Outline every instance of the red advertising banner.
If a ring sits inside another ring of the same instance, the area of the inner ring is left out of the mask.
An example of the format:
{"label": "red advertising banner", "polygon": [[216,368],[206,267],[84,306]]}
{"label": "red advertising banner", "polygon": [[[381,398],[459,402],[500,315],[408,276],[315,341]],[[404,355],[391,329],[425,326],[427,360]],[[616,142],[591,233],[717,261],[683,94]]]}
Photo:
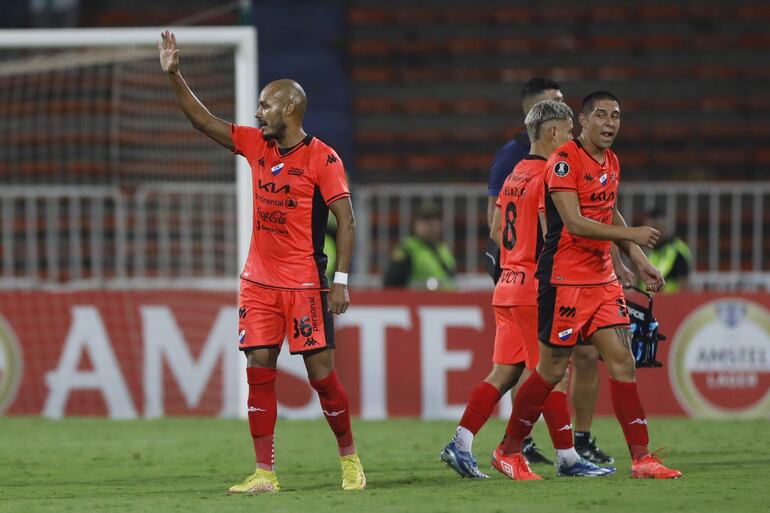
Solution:
{"label": "red advertising banner", "polygon": [[[7,414],[42,415],[55,418],[68,415],[101,415],[117,418],[155,417],[165,415],[245,416],[243,356],[238,352],[236,293],[229,292],[158,290],[154,291],[0,292],[0,412]],[[337,319],[337,371],[348,391],[354,413],[368,419],[404,416],[459,419],[470,391],[490,371],[495,325],[489,293],[441,293],[402,291],[353,291],[351,309]],[[727,295],[682,293],[655,297],[654,312],[668,340],[660,344],[658,357],[664,368],[637,370],[639,389],[648,414],[708,417],[757,417],[770,415],[770,296],[757,294]],[[278,397],[282,416],[304,418],[320,415],[317,399],[306,381],[302,358],[284,351],[279,359]],[[600,415],[611,413],[607,387],[602,386],[596,412]],[[502,400],[499,414],[506,417],[510,401]]]}

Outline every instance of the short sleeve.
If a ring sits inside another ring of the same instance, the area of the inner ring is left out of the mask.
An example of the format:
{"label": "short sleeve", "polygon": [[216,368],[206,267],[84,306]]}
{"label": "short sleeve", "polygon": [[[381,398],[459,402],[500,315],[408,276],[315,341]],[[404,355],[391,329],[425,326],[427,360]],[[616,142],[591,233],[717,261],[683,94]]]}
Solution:
{"label": "short sleeve", "polygon": [[266,144],[262,136],[261,130],[257,128],[233,124],[231,124],[231,137],[235,148],[233,153],[244,156],[248,160],[252,160],[257,153],[263,150]]}
{"label": "short sleeve", "polygon": [[329,149],[329,151],[321,156],[318,162],[317,183],[322,196],[326,204],[329,205],[339,199],[350,196],[347,179],[342,160],[333,150]]}
{"label": "short sleeve", "polygon": [[545,184],[548,184],[549,192],[568,191],[578,192],[578,185],[577,178],[579,171],[577,168],[577,159],[565,149],[561,149],[553,153],[546,163],[545,172]]}

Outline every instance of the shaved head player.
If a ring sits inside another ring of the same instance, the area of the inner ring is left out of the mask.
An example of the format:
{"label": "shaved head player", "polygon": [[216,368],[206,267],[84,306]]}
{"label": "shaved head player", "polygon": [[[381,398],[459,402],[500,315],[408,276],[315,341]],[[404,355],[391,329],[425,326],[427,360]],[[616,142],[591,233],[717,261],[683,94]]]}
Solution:
{"label": "shaved head player", "polygon": [[[230,151],[247,159],[251,168],[254,196],[252,237],[247,261],[241,274],[239,304],[238,347],[247,357],[248,419],[256,457],[256,470],[242,482],[229,488],[232,493],[278,492],[280,488],[274,469],[274,432],[277,415],[277,403],[275,391],[276,363],[284,338],[288,339],[290,353],[302,355],[311,385],[318,393],[323,412],[337,440],[342,472],[342,489],[359,490],[366,486],[366,479],[353,441],[348,397],[334,370],[334,344],[333,314],[343,314],[348,308],[347,276],[354,239],[354,222],[348,187],[342,161],[333,149],[303,130],[303,119],[308,99],[299,83],[286,79],[270,82],[260,93],[256,118],[258,127],[239,126],[216,117],[194,96],[179,71],[179,50],[173,33],[165,30],[158,43],[161,67],[168,75],[170,84],[183,111],[194,127]],[[322,252],[329,210],[335,215],[338,225],[336,271],[330,287],[326,276],[327,256]]]}

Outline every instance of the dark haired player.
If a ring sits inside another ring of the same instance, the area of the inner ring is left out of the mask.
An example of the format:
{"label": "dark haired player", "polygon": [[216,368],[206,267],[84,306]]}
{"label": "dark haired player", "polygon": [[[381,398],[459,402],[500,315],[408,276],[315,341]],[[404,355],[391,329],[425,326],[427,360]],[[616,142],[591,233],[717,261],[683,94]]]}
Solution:
{"label": "dark haired player", "polygon": [[580,136],[557,149],[547,161],[545,203],[548,234],[538,264],[538,326],[540,345],[540,359],[536,370],[522,385],[514,403],[513,412],[506,428],[506,437],[498,449],[504,461],[515,467],[524,457],[521,453],[523,441],[542,412],[544,402],[553,388],[563,377],[579,335],[593,342],[608,367],[611,396],[615,414],[622,428],[632,459],[631,478],[666,479],[681,477],[681,472],[666,467],[656,455],[649,452],[647,419],[641,404],[635,381],[635,361],[630,350],[629,321],[623,293],[614,271],[610,255],[610,241],[615,242],[637,267],[648,290],[655,292],[663,287],[664,281],[659,271],[649,263],[640,246],[653,247],[661,234],[655,229],[647,226],[629,228],[615,206],[621,169],[617,158],[610,148],[620,128],[620,105],[616,96],[604,91],[589,94],[583,101],[579,119],[582,129]]}

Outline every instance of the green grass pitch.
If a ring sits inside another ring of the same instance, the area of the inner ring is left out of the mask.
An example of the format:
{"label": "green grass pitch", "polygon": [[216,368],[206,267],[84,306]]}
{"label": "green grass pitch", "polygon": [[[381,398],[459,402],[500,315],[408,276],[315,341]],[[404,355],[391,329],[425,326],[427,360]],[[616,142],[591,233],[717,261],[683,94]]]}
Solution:
{"label": "green grass pitch", "polygon": [[[541,482],[516,483],[489,469],[488,456],[504,430],[503,421],[491,421],[477,437],[474,447],[483,471],[489,471],[491,479],[480,481],[463,480],[438,461],[438,454],[453,432],[454,422],[406,420],[354,421],[354,429],[369,483],[365,492],[342,492],[334,439],[324,421],[279,421],[277,429],[277,469],[282,491],[276,495],[248,496],[227,495],[227,487],[253,471],[253,456],[246,421],[188,418],[143,421],[110,421],[99,419],[69,419],[58,422],[39,419],[0,417],[0,512],[199,512],[383,512],[573,512],[578,511],[639,512],[719,512],[768,511],[770,488],[770,424],[766,421],[699,421],[660,418],[650,419],[653,447],[668,446],[665,462],[682,470],[685,477],[674,481],[630,481],[629,462],[619,428],[613,419],[597,419],[593,428],[601,447],[617,457],[618,474],[604,479],[556,478],[553,468],[540,465],[533,468],[546,479]],[[534,434],[541,447],[550,449],[547,433],[540,422]]]}

